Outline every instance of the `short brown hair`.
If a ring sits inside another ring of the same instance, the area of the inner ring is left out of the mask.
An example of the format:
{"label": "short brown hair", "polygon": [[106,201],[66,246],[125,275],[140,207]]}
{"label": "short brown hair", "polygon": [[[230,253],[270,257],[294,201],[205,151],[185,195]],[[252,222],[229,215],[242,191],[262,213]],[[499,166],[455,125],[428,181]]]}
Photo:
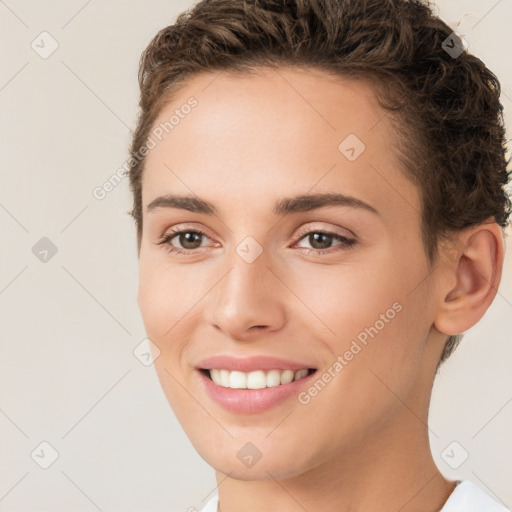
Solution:
{"label": "short brown hair", "polygon": [[[136,223],[139,250],[142,236],[142,178],[144,162],[138,151],[146,143],[155,120],[174,92],[185,85],[187,78],[205,71],[246,72],[262,67],[290,66],[323,70],[341,77],[363,78],[372,82],[382,106],[390,112],[401,141],[399,156],[407,176],[419,187],[422,204],[422,234],[429,262],[435,263],[440,238],[464,228],[479,224],[491,217],[503,228],[507,225],[512,204],[504,190],[509,176],[505,154],[505,133],[499,81],[480,59],[465,51],[458,55],[448,53],[446,44],[460,43],[452,29],[434,14],[431,8],[423,2],[412,0],[202,0],[192,8],[180,14],[175,23],[160,30],[142,54],[139,68],[140,112],[131,148],[130,184],[134,201],[131,213]],[[451,354],[461,339],[460,335],[448,337],[440,362]]]}

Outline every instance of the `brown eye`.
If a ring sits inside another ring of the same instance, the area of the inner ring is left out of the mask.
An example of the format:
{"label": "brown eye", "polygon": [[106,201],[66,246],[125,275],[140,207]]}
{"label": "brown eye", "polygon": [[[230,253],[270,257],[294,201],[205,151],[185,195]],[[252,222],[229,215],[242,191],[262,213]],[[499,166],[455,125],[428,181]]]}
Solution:
{"label": "brown eye", "polygon": [[185,231],[187,232],[182,232],[172,237],[174,238],[178,238],[180,245],[185,249],[196,249],[201,246],[202,238],[203,234],[198,232],[192,231]]}
{"label": "brown eye", "polygon": [[200,248],[202,244],[203,238],[208,238],[206,234],[200,231],[194,230],[182,230],[180,231],[176,230],[165,235],[158,245],[164,245],[170,253],[186,254]]}
{"label": "brown eye", "polygon": [[[356,244],[356,240],[354,239],[343,236],[336,233],[319,230],[314,230],[303,234],[298,242],[300,243],[306,240],[311,247],[311,248],[298,245],[309,252],[320,254],[327,252],[336,252],[339,250],[345,250]],[[333,245],[333,241],[337,241],[338,243]],[[338,249],[334,248],[338,245]]]}
{"label": "brown eye", "polygon": [[317,232],[308,234],[308,240],[311,245],[314,249],[325,249],[329,248],[333,240],[333,236],[331,235],[320,232],[316,233]]}

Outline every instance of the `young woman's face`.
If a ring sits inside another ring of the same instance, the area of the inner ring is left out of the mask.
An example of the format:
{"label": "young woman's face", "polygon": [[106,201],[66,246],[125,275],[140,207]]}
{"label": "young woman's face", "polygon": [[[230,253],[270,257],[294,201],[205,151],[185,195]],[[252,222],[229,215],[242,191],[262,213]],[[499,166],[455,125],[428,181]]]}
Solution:
{"label": "young woman's face", "polygon": [[[320,72],[284,69],[243,76],[203,74],[193,78],[161,113],[155,124],[143,178],[143,233],[140,251],[139,305],[148,336],[161,353],[154,362],[163,389],[177,417],[199,454],[216,469],[239,479],[285,478],[304,473],[336,457],[357,457],[409,429],[420,427],[435,365],[440,354],[442,337],[432,327],[435,308],[431,291],[431,278],[421,237],[419,191],[402,173],[395,150],[397,141],[386,112],[379,107],[368,84],[328,77]],[[288,384],[292,370],[317,370]],[[313,201],[295,199],[302,196],[319,196]],[[220,385],[207,377],[211,368]],[[171,196],[191,198],[174,202]]]}

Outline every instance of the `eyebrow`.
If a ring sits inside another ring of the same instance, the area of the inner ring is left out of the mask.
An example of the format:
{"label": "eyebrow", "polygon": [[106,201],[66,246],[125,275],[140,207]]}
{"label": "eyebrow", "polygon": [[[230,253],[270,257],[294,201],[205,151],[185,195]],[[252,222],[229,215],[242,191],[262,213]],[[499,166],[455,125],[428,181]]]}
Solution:
{"label": "eyebrow", "polygon": [[[380,213],[372,206],[358,198],[341,194],[323,193],[325,194],[305,194],[292,197],[279,199],[274,205],[273,211],[274,215],[283,216],[287,214],[314,210],[318,208],[332,206],[339,206],[357,208],[363,209],[380,216]],[[211,202],[192,196],[166,195],[157,197],[147,206],[146,211],[149,212],[158,208],[172,208],[181,209],[197,213],[201,213],[209,215],[218,215],[218,210]]]}

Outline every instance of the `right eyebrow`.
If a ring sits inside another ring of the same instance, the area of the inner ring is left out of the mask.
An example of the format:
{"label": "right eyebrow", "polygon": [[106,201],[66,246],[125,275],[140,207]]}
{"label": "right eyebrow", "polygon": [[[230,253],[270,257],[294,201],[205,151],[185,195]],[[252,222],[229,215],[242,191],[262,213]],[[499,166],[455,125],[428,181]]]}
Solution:
{"label": "right eyebrow", "polygon": [[217,214],[217,210],[212,203],[195,197],[189,196],[165,195],[167,196],[159,196],[147,205],[146,211],[149,212],[157,208],[174,208],[186,210],[193,212],[211,215]]}

